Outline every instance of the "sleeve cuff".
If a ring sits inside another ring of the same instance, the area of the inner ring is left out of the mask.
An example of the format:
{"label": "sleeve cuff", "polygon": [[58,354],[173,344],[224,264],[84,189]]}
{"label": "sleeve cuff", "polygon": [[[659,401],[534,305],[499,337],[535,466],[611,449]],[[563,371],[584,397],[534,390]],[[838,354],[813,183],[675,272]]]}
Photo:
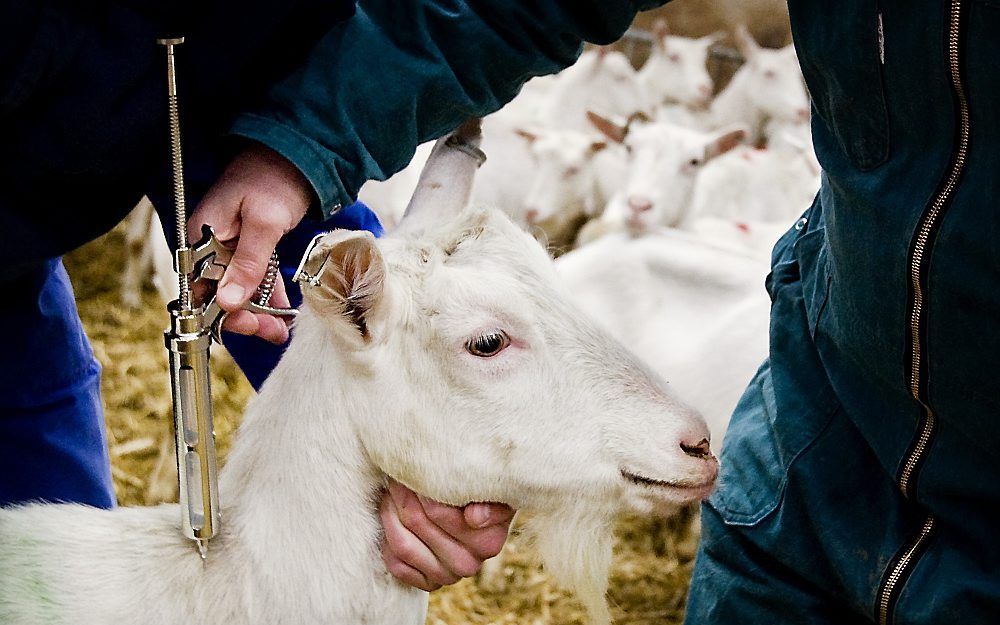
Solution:
{"label": "sleeve cuff", "polygon": [[323,220],[354,201],[346,191],[334,165],[335,157],[316,143],[293,129],[267,117],[248,113],[238,116],[228,132],[232,135],[242,137],[261,143],[279,153],[297,167],[311,184],[319,205]]}

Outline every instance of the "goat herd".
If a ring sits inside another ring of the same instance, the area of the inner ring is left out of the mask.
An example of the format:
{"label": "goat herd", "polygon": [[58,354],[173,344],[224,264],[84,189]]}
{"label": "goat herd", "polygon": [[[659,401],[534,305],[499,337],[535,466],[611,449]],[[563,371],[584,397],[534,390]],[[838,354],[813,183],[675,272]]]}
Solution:
{"label": "goat herd", "polygon": [[[548,570],[580,596],[593,625],[611,623],[605,599],[613,518],[623,511],[662,515],[707,495],[719,468],[706,440],[717,450],[738,394],[766,354],[768,301],[761,286],[770,244],[807,206],[818,185],[818,167],[811,155],[806,96],[791,48],[769,51],[738,33],[746,63],[716,98],[704,62],[714,38],[690,39],[659,31],[648,63],[639,72],[617,51],[592,50],[559,76],[532,80],[509,107],[434,144],[420,147],[412,165],[388,182],[368,184],[361,193],[392,231],[384,238],[340,230],[326,236],[305,261],[304,307],[286,355],[247,409],[221,478],[225,524],[205,563],[179,533],[176,504],[103,511],[75,505],[32,505],[0,512],[0,621],[13,624],[321,623],[391,625],[423,623],[427,594],[395,583],[378,557],[378,518],[372,502],[388,475],[435,499],[455,504],[478,500],[503,501],[527,512],[525,523]],[[573,248],[553,262],[535,236]],[[131,227],[134,242],[158,224],[145,213]],[[482,168],[472,154],[478,145],[489,155]],[[122,295],[135,298],[135,274]],[[139,267],[157,255],[147,251]]]}

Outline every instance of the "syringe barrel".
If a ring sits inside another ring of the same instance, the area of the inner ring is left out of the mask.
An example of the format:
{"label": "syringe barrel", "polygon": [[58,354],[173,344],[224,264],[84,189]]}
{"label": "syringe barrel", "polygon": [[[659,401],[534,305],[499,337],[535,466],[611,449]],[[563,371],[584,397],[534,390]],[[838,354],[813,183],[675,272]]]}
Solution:
{"label": "syringe barrel", "polygon": [[208,541],[219,531],[221,519],[218,499],[217,468],[209,370],[210,333],[202,326],[200,310],[185,314],[174,301],[169,308],[171,316],[171,328],[165,332],[165,343],[169,353],[169,359],[179,482],[179,498],[182,515],[182,530],[185,535],[193,540]]}

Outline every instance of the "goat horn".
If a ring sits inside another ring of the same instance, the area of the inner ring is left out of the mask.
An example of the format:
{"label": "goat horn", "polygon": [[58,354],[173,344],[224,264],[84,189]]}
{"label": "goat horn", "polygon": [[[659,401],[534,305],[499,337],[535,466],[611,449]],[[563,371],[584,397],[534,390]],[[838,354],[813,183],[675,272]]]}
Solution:
{"label": "goat horn", "polygon": [[401,225],[410,228],[432,218],[440,220],[459,213],[468,205],[476,171],[487,158],[479,147],[481,139],[481,119],[475,118],[467,121],[449,135],[438,140],[421,173],[417,186],[405,212]]}

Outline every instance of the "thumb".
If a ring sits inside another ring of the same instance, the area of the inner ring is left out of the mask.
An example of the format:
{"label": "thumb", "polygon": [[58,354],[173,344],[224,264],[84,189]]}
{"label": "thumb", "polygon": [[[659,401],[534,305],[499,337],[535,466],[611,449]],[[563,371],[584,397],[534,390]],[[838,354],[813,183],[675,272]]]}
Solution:
{"label": "thumb", "polygon": [[507,505],[496,503],[473,503],[466,506],[463,511],[465,520],[468,526],[474,529],[480,529],[509,522],[513,518],[515,511]]}

